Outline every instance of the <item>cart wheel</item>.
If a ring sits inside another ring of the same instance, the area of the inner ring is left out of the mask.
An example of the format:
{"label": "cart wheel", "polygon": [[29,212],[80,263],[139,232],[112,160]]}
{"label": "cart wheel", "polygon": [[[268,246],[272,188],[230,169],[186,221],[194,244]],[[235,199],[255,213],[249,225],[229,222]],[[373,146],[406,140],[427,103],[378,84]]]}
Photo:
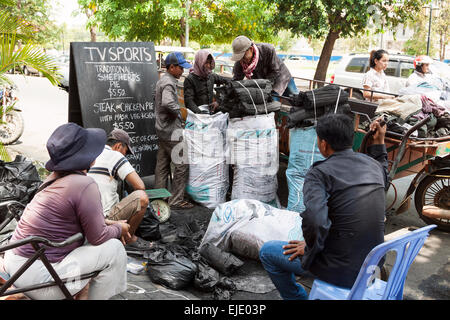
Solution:
{"label": "cart wheel", "polygon": [[444,169],[434,172],[433,175],[428,176],[421,181],[418,186],[415,193],[415,206],[420,218],[427,224],[436,224],[438,229],[448,232],[450,232],[450,219],[431,218],[423,215],[422,210],[423,206],[430,205],[445,209],[450,209],[450,169]]}

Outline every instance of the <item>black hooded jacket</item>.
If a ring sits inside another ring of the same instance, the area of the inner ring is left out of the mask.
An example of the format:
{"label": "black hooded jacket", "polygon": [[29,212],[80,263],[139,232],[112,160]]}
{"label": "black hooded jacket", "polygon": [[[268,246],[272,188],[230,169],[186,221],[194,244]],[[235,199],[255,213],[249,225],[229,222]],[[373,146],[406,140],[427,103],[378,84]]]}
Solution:
{"label": "black hooded jacket", "polygon": [[202,113],[198,107],[198,106],[203,105],[209,105],[213,102],[214,92],[214,84],[222,85],[232,80],[214,73],[211,73],[207,78],[203,78],[191,72],[184,81],[184,102],[186,107],[195,113]]}

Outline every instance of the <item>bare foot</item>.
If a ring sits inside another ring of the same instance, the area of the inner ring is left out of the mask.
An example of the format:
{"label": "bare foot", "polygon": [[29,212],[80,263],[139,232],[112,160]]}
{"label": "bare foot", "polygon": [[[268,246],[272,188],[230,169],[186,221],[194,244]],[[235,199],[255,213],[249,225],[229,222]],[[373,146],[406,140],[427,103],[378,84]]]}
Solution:
{"label": "bare foot", "polygon": [[25,296],[25,295],[21,293],[16,293],[18,294],[7,295],[9,296],[0,297],[0,300],[29,300],[29,298]]}
{"label": "bare foot", "polygon": [[138,238],[136,237],[138,236],[133,235],[127,242],[127,244],[130,244],[136,242]]}

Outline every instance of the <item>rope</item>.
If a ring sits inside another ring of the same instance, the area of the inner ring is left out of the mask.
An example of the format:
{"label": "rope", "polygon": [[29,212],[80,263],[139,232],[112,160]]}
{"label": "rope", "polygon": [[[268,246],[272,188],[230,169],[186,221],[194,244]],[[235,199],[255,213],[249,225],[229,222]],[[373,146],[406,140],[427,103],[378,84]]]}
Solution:
{"label": "rope", "polygon": [[[315,97],[314,90],[311,90],[313,96],[314,112],[315,116],[314,125],[314,129],[317,125],[317,119],[316,102]],[[317,139],[315,139],[314,142],[312,151],[311,164],[311,166],[314,162],[315,149],[316,145]]]}
{"label": "rope", "polygon": [[266,102],[264,98],[264,94],[262,89],[261,89],[259,85],[255,79],[253,79],[253,80],[260,90],[262,94],[262,98],[264,103],[266,114],[268,114],[268,112]]}
{"label": "rope", "polygon": [[341,87],[339,87],[339,91],[337,100],[334,113],[336,114],[339,102],[341,91]]}
{"label": "rope", "polygon": [[236,81],[246,90],[247,90],[248,93],[250,97],[252,102],[255,109],[255,116],[258,113],[257,110],[256,106],[252,97],[249,90],[239,81]]}

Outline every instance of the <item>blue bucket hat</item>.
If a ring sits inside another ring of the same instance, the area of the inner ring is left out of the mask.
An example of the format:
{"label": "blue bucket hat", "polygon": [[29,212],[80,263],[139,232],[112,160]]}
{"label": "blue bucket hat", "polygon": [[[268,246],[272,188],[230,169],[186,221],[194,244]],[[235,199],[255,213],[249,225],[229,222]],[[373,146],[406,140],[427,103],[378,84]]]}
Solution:
{"label": "blue bucket hat", "polygon": [[52,134],[47,142],[47,149],[51,159],[45,165],[46,169],[50,171],[72,171],[89,169],[91,164],[104,149],[106,142],[106,133],[103,129],[95,128],[86,129],[74,123],[68,123],[58,127]]}
{"label": "blue bucket hat", "polygon": [[165,64],[166,66],[171,65],[178,65],[184,68],[192,68],[192,65],[187,62],[181,52],[172,52],[167,56],[165,60]]}

